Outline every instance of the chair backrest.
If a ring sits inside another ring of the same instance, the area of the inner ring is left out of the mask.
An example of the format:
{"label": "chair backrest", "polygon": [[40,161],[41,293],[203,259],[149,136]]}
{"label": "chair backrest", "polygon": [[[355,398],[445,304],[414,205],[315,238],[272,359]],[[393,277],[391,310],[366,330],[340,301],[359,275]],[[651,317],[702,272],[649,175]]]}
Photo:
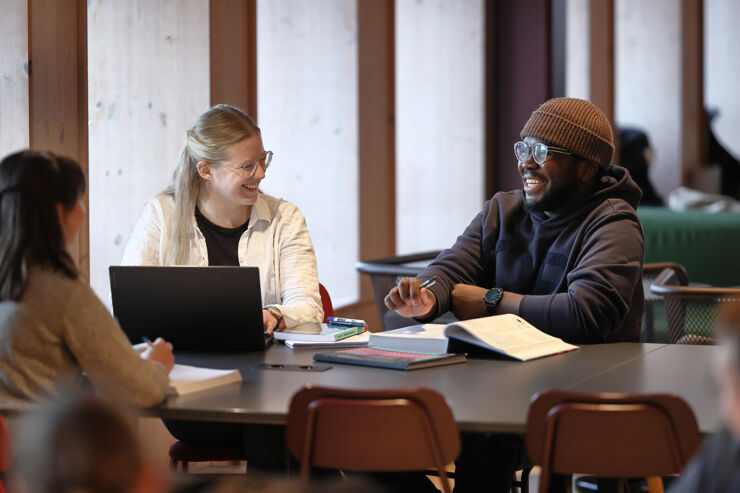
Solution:
{"label": "chair backrest", "polygon": [[329,294],[326,288],[319,282],[319,288],[322,306],[324,313],[324,323],[326,323],[329,317],[333,317],[334,315],[333,305]]}
{"label": "chair backrest", "polygon": [[700,445],[700,435],[695,416],[689,407],[680,397],[664,394],[593,394],[556,390],[550,390],[534,396],[529,407],[526,434],[526,447],[533,463],[542,467],[539,491],[547,491],[551,474],[589,474],[605,477],[621,478],[659,476],[679,473]]}
{"label": "chair backrest", "polygon": [[653,294],[663,297],[668,321],[669,339],[670,343],[693,344],[712,344],[716,343],[715,322],[721,303],[734,302],[740,302],[740,288],[712,287],[702,287],[688,286],[688,279],[678,273],[673,269],[664,269],[650,288]]}
{"label": "chair backrest", "polygon": [[[4,421],[0,415],[0,473],[4,473],[8,471],[13,463],[14,453],[9,433]],[[4,493],[5,489],[1,480],[0,483],[0,493]]]}
{"label": "chair backrest", "polygon": [[311,466],[370,471],[400,471],[436,468],[446,485],[445,466],[456,458],[460,450],[459,432],[453,416],[443,397],[435,391],[423,388],[391,390],[354,390],[308,386],[294,394],[290,404],[286,430],[287,444],[291,453],[301,461],[301,474],[307,478]]}
{"label": "chair backrest", "polygon": [[413,254],[357,262],[355,265],[358,272],[369,275],[379,316],[382,322],[388,309],[385,305],[384,298],[400,279],[418,275],[430,262],[437,257],[441,251],[437,250]]}

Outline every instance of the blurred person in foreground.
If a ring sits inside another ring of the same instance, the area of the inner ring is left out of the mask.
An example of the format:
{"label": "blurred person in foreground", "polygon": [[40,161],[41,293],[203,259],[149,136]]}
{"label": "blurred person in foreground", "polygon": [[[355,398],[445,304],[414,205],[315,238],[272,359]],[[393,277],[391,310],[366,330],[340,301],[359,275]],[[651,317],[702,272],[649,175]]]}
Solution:
{"label": "blurred person in foreground", "polygon": [[716,377],[720,397],[719,406],[723,423],[721,429],[707,440],[702,449],[687,467],[679,479],[670,488],[669,493],[721,493],[740,492],[740,301],[732,301],[724,304],[721,308],[717,324],[721,350],[716,362]]}
{"label": "blurred person in foreground", "polygon": [[160,493],[167,491],[166,482],[156,476],[145,467],[137,439],[129,419],[110,404],[93,395],[86,395],[51,404],[28,413],[21,425],[21,433],[17,445],[17,459],[8,481],[10,491],[25,493]]}

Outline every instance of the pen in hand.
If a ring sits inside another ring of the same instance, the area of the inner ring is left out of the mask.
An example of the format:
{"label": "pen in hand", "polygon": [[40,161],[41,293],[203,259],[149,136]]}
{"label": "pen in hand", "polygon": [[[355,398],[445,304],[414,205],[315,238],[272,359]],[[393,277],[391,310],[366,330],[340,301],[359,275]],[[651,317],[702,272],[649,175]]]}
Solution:
{"label": "pen in hand", "polygon": [[430,287],[436,283],[436,276],[433,276],[420,284],[419,288],[426,288]]}

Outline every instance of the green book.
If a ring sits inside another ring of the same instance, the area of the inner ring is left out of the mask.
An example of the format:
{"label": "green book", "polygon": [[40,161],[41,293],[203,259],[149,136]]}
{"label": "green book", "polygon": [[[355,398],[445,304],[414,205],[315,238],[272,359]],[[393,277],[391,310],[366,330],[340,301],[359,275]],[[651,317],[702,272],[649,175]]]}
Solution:
{"label": "green book", "polygon": [[293,341],[328,342],[341,340],[354,335],[362,333],[366,327],[342,327],[330,326],[324,323],[305,323],[280,331],[273,332],[276,340]]}

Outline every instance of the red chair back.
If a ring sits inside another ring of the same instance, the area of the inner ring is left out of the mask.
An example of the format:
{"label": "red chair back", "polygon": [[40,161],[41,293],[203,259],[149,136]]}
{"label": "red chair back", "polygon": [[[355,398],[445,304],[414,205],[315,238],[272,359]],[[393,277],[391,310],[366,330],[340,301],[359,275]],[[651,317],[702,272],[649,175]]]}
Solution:
{"label": "red chair back", "polygon": [[321,298],[322,306],[324,313],[324,321],[326,324],[328,317],[334,317],[334,312],[332,302],[329,294],[326,288],[319,282],[319,289]]}
{"label": "red chair back", "polygon": [[456,458],[460,450],[459,433],[451,411],[440,394],[428,389],[373,390],[354,390],[308,386],[294,395],[290,404],[286,430],[288,448],[293,455],[301,460],[301,476],[308,479],[311,466],[369,471],[397,471],[420,470],[432,467],[438,471],[445,491],[450,491],[445,466]]}
{"label": "red chair back", "polygon": [[591,394],[552,390],[534,396],[529,408],[526,435],[527,450],[533,463],[542,467],[539,491],[547,491],[551,473],[569,474],[580,473],[614,478],[653,477],[679,473],[699,447],[700,435],[694,413],[680,397],[664,394]]}
{"label": "red chair back", "polygon": [[[10,468],[13,461],[14,453],[9,433],[2,417],[0,415],[0,472],[3,473],[7,472]],[[3,484],[0,480],[0,493],[5,493],[5,489]]]}

